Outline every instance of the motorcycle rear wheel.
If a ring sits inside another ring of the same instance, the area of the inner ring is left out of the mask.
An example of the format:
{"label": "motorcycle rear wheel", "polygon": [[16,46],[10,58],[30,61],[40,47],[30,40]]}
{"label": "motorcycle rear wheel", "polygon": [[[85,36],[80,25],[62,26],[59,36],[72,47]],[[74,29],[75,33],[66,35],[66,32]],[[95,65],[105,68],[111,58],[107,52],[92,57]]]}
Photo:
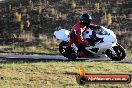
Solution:
{"label": "motorcycle rear wheel", "polygon": [[121,45],[117,45],[119,46],[114,46],[113,49],[115,52],[115,54],[112,54],[112,51],[110,49],[106,50],[105,54],[111,59],[114,61],[119,61],[123,60],[126,56],[126,53],[124,49]]}
{"label": "motorcycle rear wheel", "polygon": [[59,51],[62,55],[70,60],[75,60],[77,58],[75,53],[72,48],[72,47],[69,46],[67,42],[63,41],[59,44]]}

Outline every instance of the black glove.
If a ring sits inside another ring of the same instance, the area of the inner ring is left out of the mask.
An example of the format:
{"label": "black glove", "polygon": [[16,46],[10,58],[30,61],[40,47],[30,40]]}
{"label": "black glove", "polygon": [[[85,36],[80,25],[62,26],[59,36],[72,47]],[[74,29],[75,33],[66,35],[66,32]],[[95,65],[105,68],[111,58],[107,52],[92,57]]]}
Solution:
{"label": "black glove", "polygon": [[92,38],[88,39],[87,39],[89,43],[90,46],[95,46],[96,42],[96,39]]}
{"label": "black glove", "polygon": [[97,29],[100,29],[101,27],[102,26],[97,26]]}
{"label": "black glove", "polygon": [[90,46],[95,46],[96,42],[89,42]]}

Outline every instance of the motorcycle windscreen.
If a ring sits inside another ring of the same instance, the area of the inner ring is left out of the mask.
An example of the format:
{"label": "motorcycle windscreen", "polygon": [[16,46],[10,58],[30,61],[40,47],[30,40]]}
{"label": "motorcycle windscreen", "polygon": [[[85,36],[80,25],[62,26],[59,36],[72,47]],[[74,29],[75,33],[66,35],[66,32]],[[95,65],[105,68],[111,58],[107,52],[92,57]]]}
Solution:
{"label": "motorcycle windscreen", "polygon": [[68,36],[70,32],[71,31],[69,31],[65,29],[61,29],[59,30],[54,32],[55,37],[60,40],[65,41],[69,40]]}

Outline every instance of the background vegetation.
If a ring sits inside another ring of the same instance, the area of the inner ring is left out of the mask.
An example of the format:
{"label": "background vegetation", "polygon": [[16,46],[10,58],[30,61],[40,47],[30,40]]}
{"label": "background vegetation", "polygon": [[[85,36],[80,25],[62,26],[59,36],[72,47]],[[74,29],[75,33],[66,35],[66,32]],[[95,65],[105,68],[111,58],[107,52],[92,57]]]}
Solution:
{"label": "background vegetation", "polygon": [[[17,51],[34,52],[38,52],[36,49],[39,49],[39,52],[44,52],[46,51],[49,52],[53,50],[58,52],[57,45],[58,47],[59,42],[53,36],[53,32],[61,28],[71,29],[72,26],[79,20],[78,18],[80,14],[84,13],[88,13],[92,15],[93,19],[93,23],[100,25],[102,25],[111,29],[116,33],[120,44],[129,49],[131,54],[132,44],[132,33],[131,29],[132,21],[132,1],[130,0],[7,0],[0,2],[0,36],[1,46],[2,46],[1,51],[13,51],[13,52]],[[7,45],[12,45],[8,48]],[[6,49],[5,47],[6,44]]]}

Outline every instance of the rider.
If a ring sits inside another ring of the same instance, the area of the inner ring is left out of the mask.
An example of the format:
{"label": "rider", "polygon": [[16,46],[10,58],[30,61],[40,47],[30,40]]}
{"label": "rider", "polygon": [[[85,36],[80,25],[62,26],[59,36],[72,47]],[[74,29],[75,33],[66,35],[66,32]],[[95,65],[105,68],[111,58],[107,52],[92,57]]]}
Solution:
{"label": "rider", "polygon": [[72,27],[70,34],[70,41],[68,43],[69,45],[74,44],[75,44],[75,45],[77,49],[77,57],[83,57],[85,55],[81,49],[79,49],[83,46],[86,46],[91,45],[94,43],[92,42],[91,42],[83,38],[83,32],[86,30],[91,30],[91,28],[94,29],[92,28],[96,29],[100,29],[102,27],[95,25],[91,24],[92,18],[89,14],[85,13],[81,15],[80,16],[80,21]]}

